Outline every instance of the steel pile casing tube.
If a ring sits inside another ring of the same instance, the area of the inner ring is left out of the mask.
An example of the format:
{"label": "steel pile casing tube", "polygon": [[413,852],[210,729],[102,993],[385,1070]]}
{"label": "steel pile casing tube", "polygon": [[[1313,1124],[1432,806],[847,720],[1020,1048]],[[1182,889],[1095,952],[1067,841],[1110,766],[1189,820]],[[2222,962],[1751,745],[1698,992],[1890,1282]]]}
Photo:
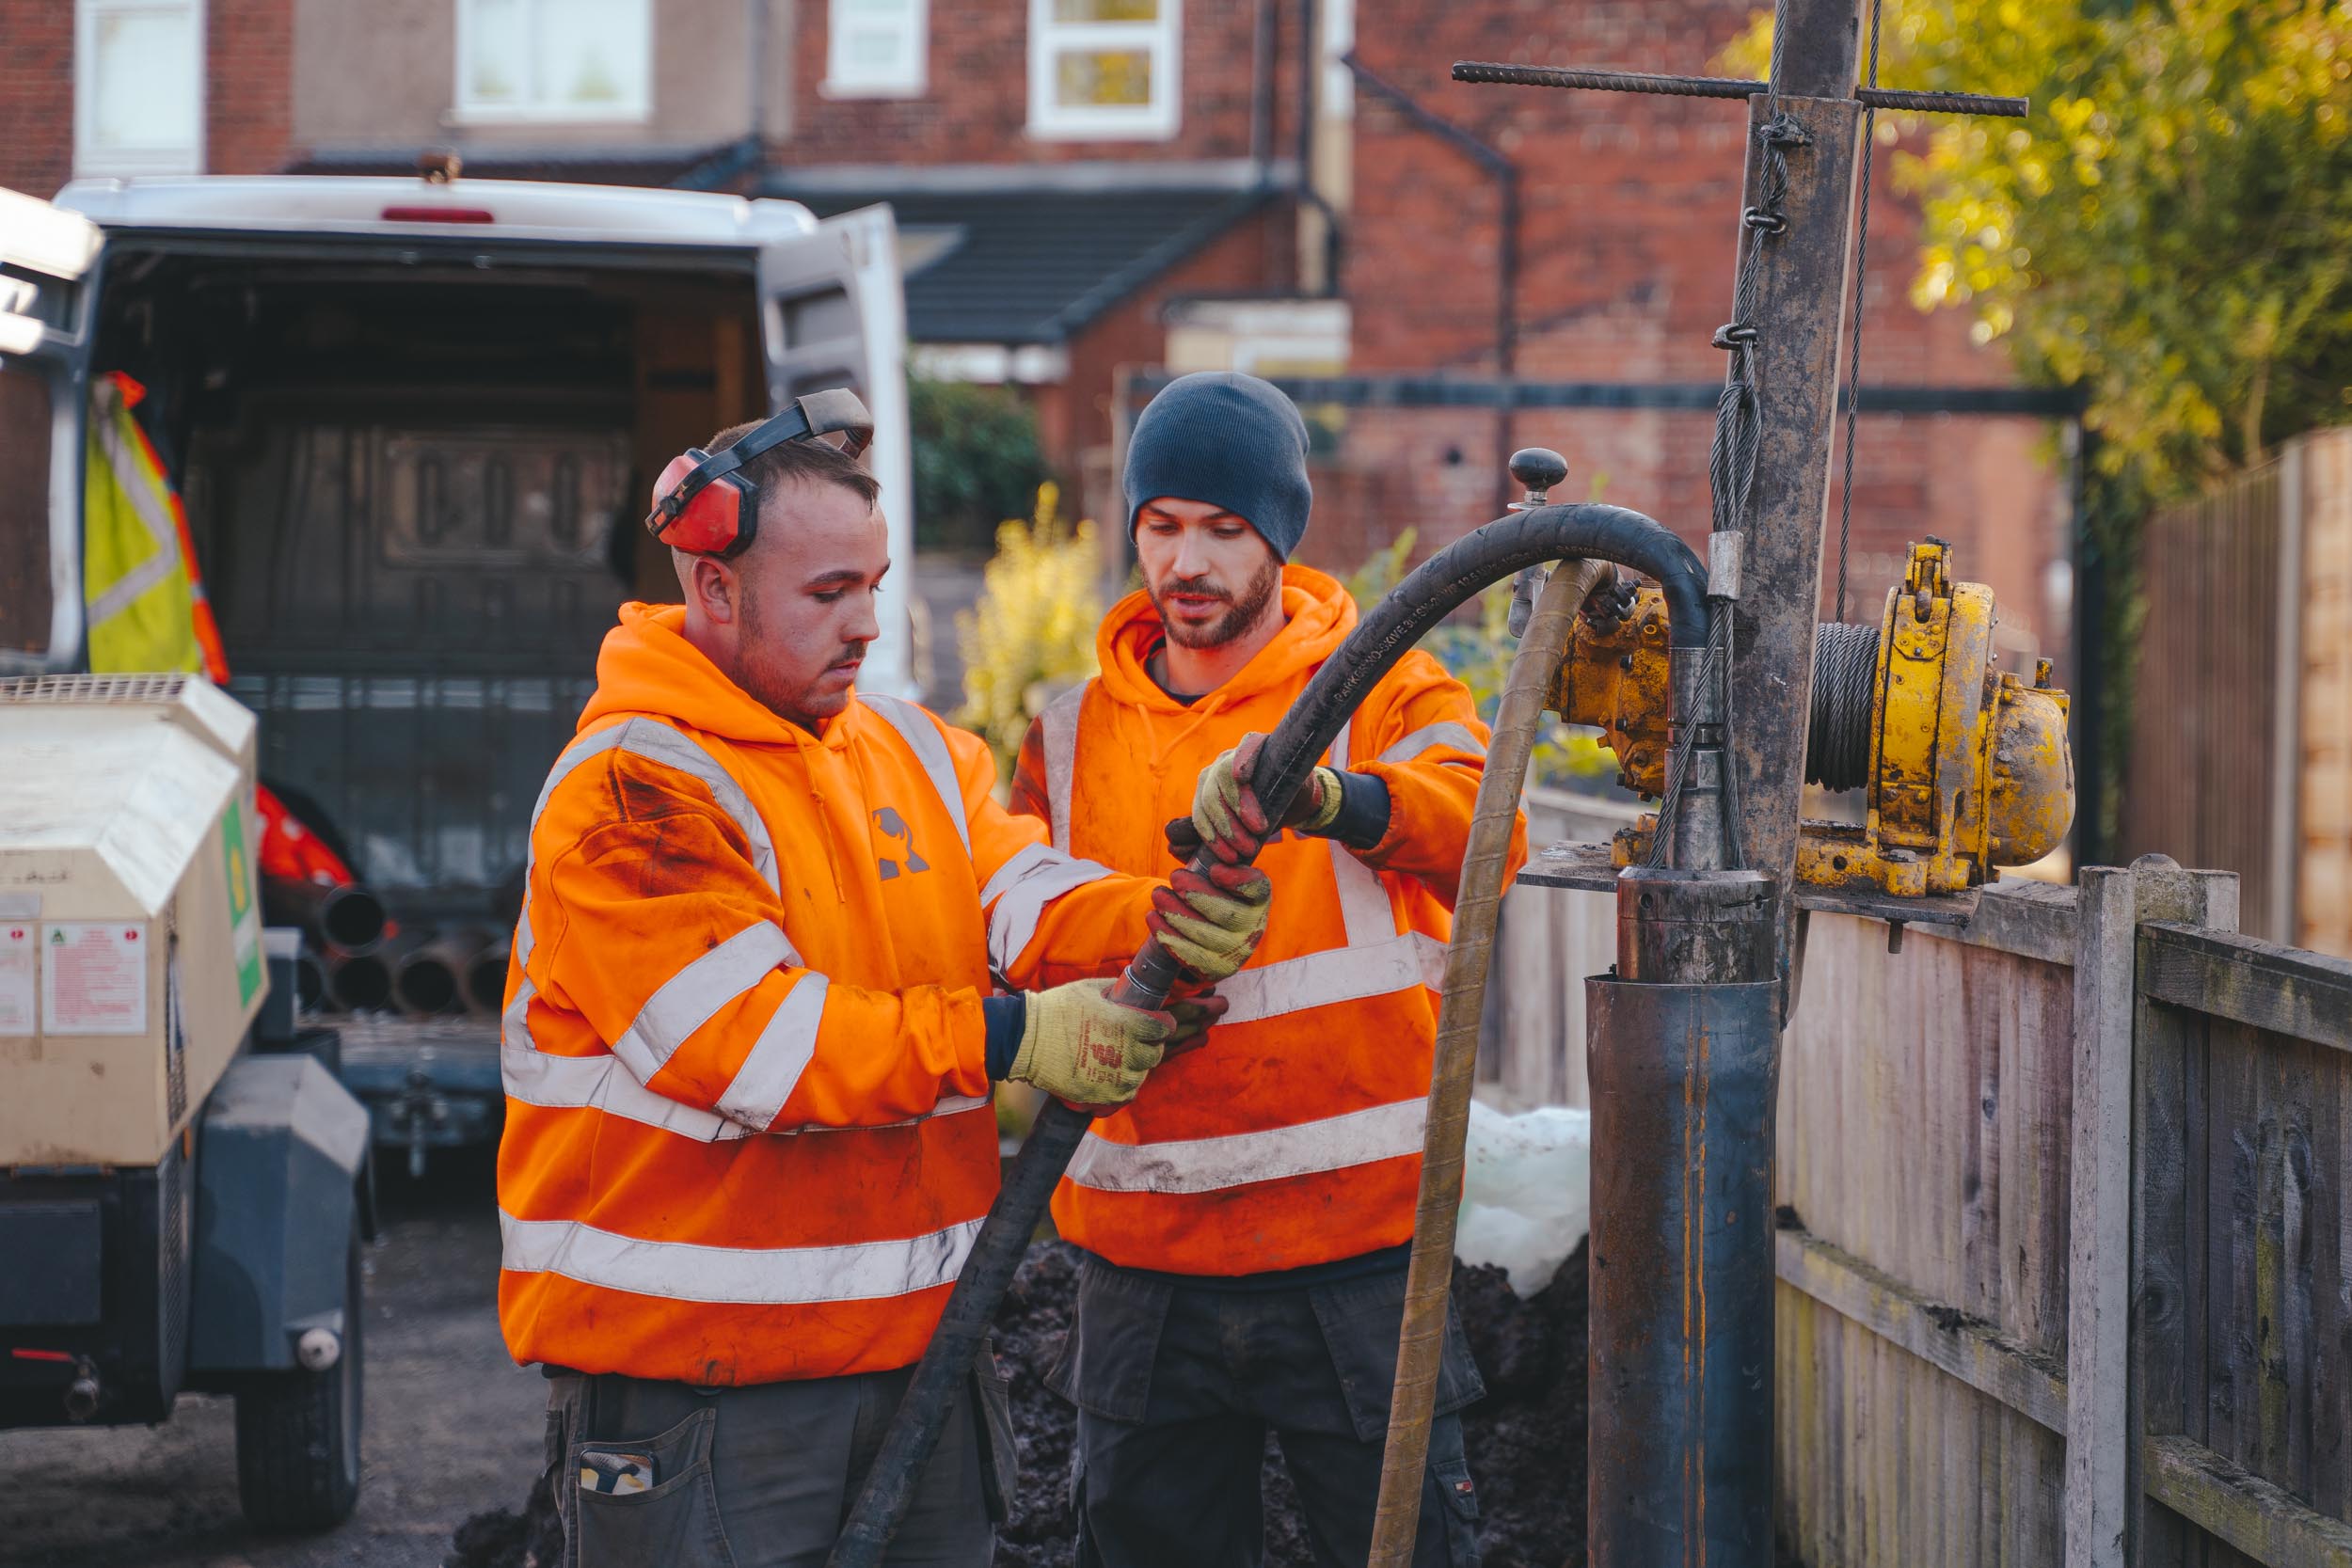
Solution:
{"label": "steel pile casing tube", "polygon": [[1588,1546],[1595,1568],[1769,1568],[1773,1554],[1773,1327],[1772,1142],[1779,983],[1654,984],[1597,976],[1586,981],[1594,1150],[1589,1268]]}

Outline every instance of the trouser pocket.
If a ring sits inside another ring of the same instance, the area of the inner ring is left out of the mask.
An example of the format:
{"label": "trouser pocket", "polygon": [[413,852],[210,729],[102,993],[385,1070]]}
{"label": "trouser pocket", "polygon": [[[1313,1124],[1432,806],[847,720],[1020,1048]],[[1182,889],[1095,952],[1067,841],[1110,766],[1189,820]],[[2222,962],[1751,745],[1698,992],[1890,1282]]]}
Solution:
{"label": "trouser pocket", "polygon": [[1437,1491],[1441,1495],[1445,1514],[1448,1568],[1478,1568],[1481,1560],[1478,1537],[1479,1506],[1466,1461],[1456,1458],[1432,1465],[1430,1473]]}
{"label": "trouser pocket", "polygon": [[564,1484],[570,1489],[577,1526],[577,1560],[580,1568],[628,1568],[658,1563],[675,1568],[733,1568],[734,1561],[722,1527],[709,1455],[717,1411],[699,1409],[665,1433],[643,1440],[607,1439],[572,1443]]}
{"label": "trouser pocket", "polygon": [[992,1345],[984,1349],[974,1367],[975,1422],[979,1449],[980,1481],[991,1524],[1006,1523],[1018,1488],[1018,1452],[1010,1407],[1010,1382],[998,1364]]}
{"label": "trouser pocket", "polygon": [[1114,1268],[1089,1258],[1081,1267],[1073,1319],[1061,1354],[1046,1377],[1047,1387],[1081,1409],[1113,1420],[1134,1423],[1146,1419],[1155,1360],[1174,1293],[1169,1284]]}

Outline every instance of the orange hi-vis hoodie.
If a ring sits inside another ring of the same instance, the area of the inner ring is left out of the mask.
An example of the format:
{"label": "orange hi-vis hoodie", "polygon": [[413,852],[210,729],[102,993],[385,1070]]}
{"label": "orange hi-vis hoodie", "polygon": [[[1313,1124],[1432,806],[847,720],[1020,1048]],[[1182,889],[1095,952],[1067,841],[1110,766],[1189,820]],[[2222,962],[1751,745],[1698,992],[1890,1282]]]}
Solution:
{"label": "orange hi-vis hoodie", "polygon": [[517,1361],[702,1385],[742,1385],[890,1370],[919,1358],[999,1182],[982,1005],[995,971],[1017,990],[1034,986],[1042,951],[1104,970],[1140,942],[1151,885],[1052,850],[1042,826],[994,804],[993,762],[983,743],[907,702],[861,694],[814,735],[783,721],[727,679],[682,637],[683,609],[628,605],[600,651],[597,688],[532,813],[527,898],[514,941],[501,1035],[507,1117],[499,1161],[501,1328]]}
{"label": "orange hi-vis hoodie", "polygon": [[[1327,758],[1335,767],[1378,775],[1391,800],[1388,831],[1375,846],[1353,851],[1332,839],[1283,833],[1257,858],[1275,887],[1268,930],[1248,968],[1216,988],[1231,1008],[1199,1046],[1156,1068],[1133,1103],[1093,1123],[1053,1202],[1060,1235],[1120,1266],[1231,1277],[1351,1258],[1410,1239],[1450,912],[1489,736],[1468,690],[1426,654],[1411,652],[1374,689]],[[1162,876],[1173,867],[1165,824],[1190,813],[1198,774],[1250,731],[1271,732],[1357,622],[1356,605],[1330,577],[1293,564],[1283,570],[1284,629],[1229,682],[1187,706],[1165,693],[1145,668],[1164,631],[1145,594],[1135,593],[1111,610],[1097,637],[1102,675],[1048,708],[1024,742],[1013,804],[1045,817],[1057,847],[1120,871]],[[1524,817],[1514,830],[1508,870],[1525,860]],[[1069,955],[1051,953],[1047,977],[1063,977]]]}

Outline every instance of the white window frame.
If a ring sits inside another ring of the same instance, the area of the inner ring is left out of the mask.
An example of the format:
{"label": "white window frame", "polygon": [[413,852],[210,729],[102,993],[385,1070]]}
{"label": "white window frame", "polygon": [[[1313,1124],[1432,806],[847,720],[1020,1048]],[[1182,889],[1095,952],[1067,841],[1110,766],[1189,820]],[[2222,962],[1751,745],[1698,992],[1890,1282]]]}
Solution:
{"label": "white window frame", "polygon": [[[1148,23],[1063,23],[1053,18],[1054,0],[1029,0],[1029,135],[1043,139],[1170,139],[1177,134],[1181,121],[1182,0],[1159,0],[1159,18]],[[1152,53],[1152,101],[1146,105],[1058,105],[1053,100],[1055,56],[1074,50],[1114,50],[1143,48]]]}
{"label": "white window frame", "polygon": [[[450,119],[453,124],[612,124],[643,123],[650,119],[654,67],[654,0],[635,0],[641,15],[642,36],[638,49],[644,65],[638,99],[607,108],[587,109],[569,104],[513,103],[484,103],[470,97],[474,54],[473,0],[454,0],[456,45],[454,85]],[[563,0],[526,0],[530,5],[560,8]]]}
{"label": "white window frame", "polygon": [[[192,175],[203,172],[205,152],[207,17],[204,0],[76,0],[73,77],[73,169],[78,177]],[[142,12],[186,12],[192,15],[195,47],[189,67],[195,77],[196,125],[192,141],[186,147],[100,153],[95,149],[97,26],[103,15]]]}
{"label": "white window frame", "polygon": [[929,0],[902,0],[907,11],[906,68],[897,74],[861,79],[846,74],[840,46],[845,34],[837,17],[842,0],[827,0],[827,73],[819,91],[828,99],[880,99],[918,98],[927,94],[930,44]]}

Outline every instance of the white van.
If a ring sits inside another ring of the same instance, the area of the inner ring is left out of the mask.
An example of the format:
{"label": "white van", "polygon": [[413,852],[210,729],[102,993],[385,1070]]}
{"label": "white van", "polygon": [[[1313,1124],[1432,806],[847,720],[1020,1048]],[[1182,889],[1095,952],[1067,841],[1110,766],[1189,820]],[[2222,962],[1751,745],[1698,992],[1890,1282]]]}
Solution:
{"label": "white van", "polygon": [[[498,923],[498,890],[523,863],[530,809],[592,688],[597,644],[626,599],[678,597],[668,556],[642,528],[651,481],[675,453],[817,388],[851,387],[875,415],[874,462],[897,562],[861,686],[910,695],[913,532],[902,294],[892,216],[882,207],[818,221],[798,203],[702,193],[442,178],[214,177],[75,182],[48,205],[0,192],[0,675],[86,669],[81,499],[89,381],[120,371],[148,388],[140,412],[178,486],[239,700],[260,718],[260,776],[321,811],[398,919],[413,924]],[[466,1140],[443,1115],[432,1141]]]}

